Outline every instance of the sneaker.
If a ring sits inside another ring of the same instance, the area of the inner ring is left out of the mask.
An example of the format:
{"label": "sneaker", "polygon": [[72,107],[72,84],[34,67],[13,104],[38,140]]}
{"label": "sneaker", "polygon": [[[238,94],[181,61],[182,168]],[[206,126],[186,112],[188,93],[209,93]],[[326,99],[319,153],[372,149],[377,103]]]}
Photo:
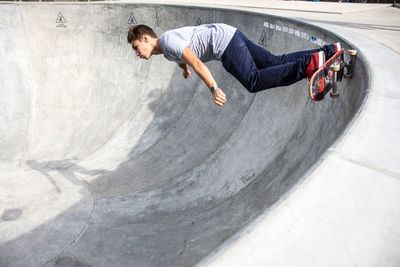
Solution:
{"label": "sneaker", "polygon": [[306,69],[306,74],[309,80],[310,80],[313,74],[321,67],[322,67],[325,62],[325,54],[323,51],[319,51],[312,54],[310,61]]}
{"label": "sneaker", "polygon": [[337,42],[334,44],[333,45],[335,49],[335,53],[339,51],[340,49],[341,51],[341,46],[340,42]]}
{"label": "sneaker", "polygon": [[[318,69],[324,65],[325,61],[325,55],[324,51],[320,51],[313,54],[312,55],[309,63],[306,69],[306,74],[309,80],[310,80],[313,75]],[[318,101],[323,99],[324,98],[325,88],[325,77],[324,75],[320,75],[320,77],[316,77],[317,80],[316,80],[311,92],[310,93],[311,98],[315,101]]]}
{"label": "sneaker", "polygon": [[325,50],[327,51],[326,58],[327,59],[331,58],[332,56],[340,50],[341,50],[341,46],[340,42],[335,42],[337,43],[327,45]]}
{"label": "sneaker", "polygon": [[319,101],[323,99],[325,95],[325,77],[323,74],[317,81],[317,83],[313,89],[312,96],[311,96],[314,101]]}

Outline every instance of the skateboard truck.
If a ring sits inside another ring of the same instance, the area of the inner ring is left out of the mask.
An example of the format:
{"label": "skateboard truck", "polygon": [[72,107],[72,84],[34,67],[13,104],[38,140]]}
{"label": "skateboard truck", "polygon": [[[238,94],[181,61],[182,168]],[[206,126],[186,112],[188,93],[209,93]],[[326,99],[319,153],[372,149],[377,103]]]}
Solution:
{"label": "skateboard truck", "polygon": [[330,96],[333,98],[337,98],[339,95],[337,88],[338,78],[338,74],[341,70],[341,68],[340,64],[334,64],[330,66],[330,70],[332,71],[332,75],[331,82],[332,89],[330,93]]}
{"label": "skateboard truck", "polygon": [[354,65],[356,61],[357,50],[348,50],[350,57],[346,64],[345,65],[346,71],[345,78],[351,79],[353,75],[354,67]]}

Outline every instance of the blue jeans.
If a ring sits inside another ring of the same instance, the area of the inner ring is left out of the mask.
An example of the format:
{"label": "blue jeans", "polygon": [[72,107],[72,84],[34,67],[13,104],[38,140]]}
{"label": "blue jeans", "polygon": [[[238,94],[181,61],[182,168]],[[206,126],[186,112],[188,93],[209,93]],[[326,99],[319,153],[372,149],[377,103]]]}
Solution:
{"label": "blue jeans", "polygon": [[245,35],[238,30],[236,30],[235,34],[224,52],[221,59],[224,68],[238,80],[249,92],[254,93],[270,88],[290,85],[306,77],[305,71],[310,61],[312,54],[318,51],[325,50],[328,54],[330,49],[327,45],[322,48],[279,55],[274,55],[262,47],[247,39]]}

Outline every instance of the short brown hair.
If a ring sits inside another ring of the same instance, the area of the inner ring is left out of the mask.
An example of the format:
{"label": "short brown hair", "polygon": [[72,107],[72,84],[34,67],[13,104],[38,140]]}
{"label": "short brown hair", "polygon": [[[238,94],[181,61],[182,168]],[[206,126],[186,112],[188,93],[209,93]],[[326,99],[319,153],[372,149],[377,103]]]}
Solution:
{"label": "short brown hair", "polygon": [[132,41],[140,39],[144,34],[146,34],[150,36],[150,37],[157,38],[157,36],[153,29],[146,25],[137,25],[129,28],[127,39],[128,43],[132,43]]}

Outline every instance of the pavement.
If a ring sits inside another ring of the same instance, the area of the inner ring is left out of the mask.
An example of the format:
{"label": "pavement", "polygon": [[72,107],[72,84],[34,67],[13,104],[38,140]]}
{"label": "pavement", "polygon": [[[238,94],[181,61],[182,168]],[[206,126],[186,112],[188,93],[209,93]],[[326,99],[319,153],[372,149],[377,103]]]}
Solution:
{"label": "pavement", "polygon": [[[198,0],[195,8],[191,2],[150,1],[143,5],[132,2],[70,3],[0,3],[1,105],[0,146],[0,266],[347,266],[398,266],[400,262],[400,143],[397,138],[400,127],[399,78],[396,71],[399,65],[400,9],[388,6],[338,3],[269,1],[223,1],[218,4]],[[216,62],[207,64],[221,87],[226,90],[229,102],[222,109],[213,105],[209,93],[197,77],[185,81],[177,67],[160,56],[148,61],[137,60],[126,41],[127,26],[137,23],[147,23],[160,32],[179,26],[221,21],[237,26],[252,39],[276,53],[310,48],[339,39],[346,48],[356,48],[359,52],[354,79],[341,83],[341,97],[336,100],[328,98],[319,103],[310,102],[305,89],[307,81],[250,95]]]}

